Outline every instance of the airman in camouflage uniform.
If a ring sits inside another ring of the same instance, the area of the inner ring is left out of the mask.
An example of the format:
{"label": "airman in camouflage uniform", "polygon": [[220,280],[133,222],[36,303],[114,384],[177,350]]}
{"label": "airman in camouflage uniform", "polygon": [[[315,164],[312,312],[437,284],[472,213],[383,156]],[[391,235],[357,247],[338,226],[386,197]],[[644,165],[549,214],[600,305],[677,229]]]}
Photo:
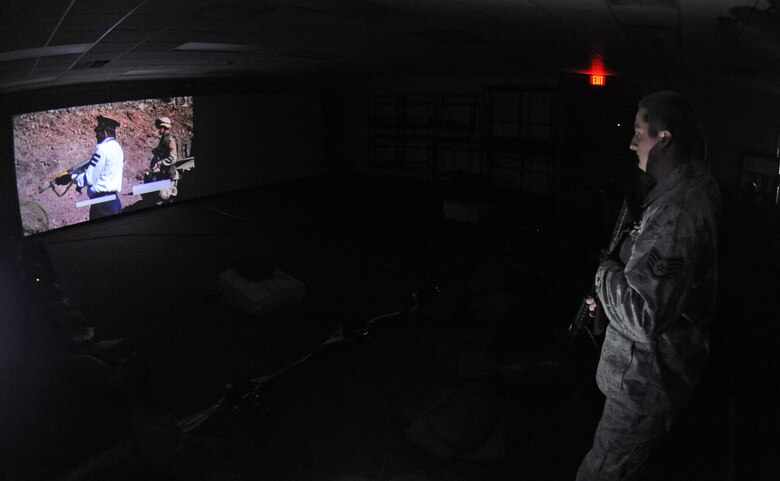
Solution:
{"label": "airman in camouflage uniform", "polygon": [[580,465],[576,480],[632,480],[640,474],[655,442],[669,429],[674,416],[689,398],[704,369],[708,353],[708,325],[713,315],[717,276],[717,225],[721,204],[719,189],[707,170],[691,159],[700,130],[693,108],[685,98],[672,92],[658,92],[640,101],[630,148],[637,153],[640,168],[652,176],[657,183],[643,201],[643,213],[620,247],[617,258],[608,259],[601,264],[596,274],[597,298],[589,300],[591,310],[601,308],[609,319],[596,376],[598,386],[606,397],[603,413],[594,437],[594,444]]}
{"label": "airman in camouflage uniform", "polygon": [[171,179],[171,188],[162,190],[159,194],[163,200],[167,200],[172,196],[176,196],[176,188],[177,182],[180,176],[175,165],[178,160],[177,147],[177,143],[175,138],[171,133],[171,127],[172,123],[170,117],[160,117],[155,120],[155,126],[160,136],[158,146],[152,150],[153,156],[150,162],[149,172],[152,172],[156,166],[159,169],[162,179]]}

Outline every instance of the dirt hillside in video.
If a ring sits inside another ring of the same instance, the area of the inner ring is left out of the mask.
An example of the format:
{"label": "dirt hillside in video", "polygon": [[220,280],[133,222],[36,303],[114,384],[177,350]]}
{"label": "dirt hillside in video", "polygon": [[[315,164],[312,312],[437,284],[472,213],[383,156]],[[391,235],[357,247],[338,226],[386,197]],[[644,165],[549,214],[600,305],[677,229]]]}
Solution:
{"label": "dirt hillside in video", "polygon": [[[193,106],[191,97],[172,97],[167,98],[93,105],[25,114],[16,116],[14,126],[14,155],[24,234],[36,233],[89,220],[89,207],[76,208],[76,202],[88,199],[85,188],[80,194],[74,185],[60,198],[48,184],[59,174],[92,157],[96,144],[94,129],[99,114],[121,122],[116,136],[124,151],[123,183],[120,198],[123,210],[143,199],[132,195],[133,186],[142,184],[144,171],[148,169],[153,149],[158,145],[159,137],[154,126],[155,118],[168,115],[173,121],[172,132],[182,146],[191,145],[193,134]],[[65,186],[54,186],[61,194]]]}

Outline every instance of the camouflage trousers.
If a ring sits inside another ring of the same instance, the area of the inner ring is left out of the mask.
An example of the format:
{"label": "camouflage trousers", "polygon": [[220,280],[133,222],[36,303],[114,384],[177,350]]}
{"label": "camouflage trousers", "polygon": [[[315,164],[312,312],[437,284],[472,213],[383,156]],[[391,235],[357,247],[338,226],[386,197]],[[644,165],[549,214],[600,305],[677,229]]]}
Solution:
{"label": "camouflage trousers", "polygon": [[577,473],[576,481],[626,481],[638,479],[656,442],[667,430],[671,423],[672,414],[665,410],[657,412],[636,412],[636,404],[617,397],[608,397],[605,403],[603,413],[595,433],[593,445],[581,463]]}

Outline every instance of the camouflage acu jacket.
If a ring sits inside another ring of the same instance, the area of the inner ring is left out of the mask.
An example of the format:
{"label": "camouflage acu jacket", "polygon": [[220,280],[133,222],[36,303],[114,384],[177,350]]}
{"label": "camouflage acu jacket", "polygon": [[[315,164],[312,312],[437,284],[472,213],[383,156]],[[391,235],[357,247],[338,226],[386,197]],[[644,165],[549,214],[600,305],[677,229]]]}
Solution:
{"label": "camouflage acu jacket", "polygon": [[717,219],[720,213],[721,199],[717,185],[708,172],[693,163],[678,168],[656,185],[643,202],[643,214],[620,248],[619,260],[607,260],[599,267],[596,277],[597,295],[609,320],[597,373],[597,383],[606,396],[620,396],[637,412],[675,409],[688,398],[704,369],[708,351],[708,327],[714,308],[717,278]]}
{"label": "camouflage acu jacket", "polygon": [[168,167],[175,164],[178,160],[176,140],[174,136],[168,133],[161,136],[157,147],[153,151],[154,156],[153,161],[158,162],[163,166]]}

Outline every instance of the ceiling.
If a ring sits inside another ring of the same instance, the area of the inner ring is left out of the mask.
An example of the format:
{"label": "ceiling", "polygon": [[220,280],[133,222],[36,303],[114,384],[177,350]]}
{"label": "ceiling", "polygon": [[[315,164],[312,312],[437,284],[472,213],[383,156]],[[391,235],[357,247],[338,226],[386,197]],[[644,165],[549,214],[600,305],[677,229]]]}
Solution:
{"label": "ceiling", "polygon": [[696,76],[731,79],[759,89],[780,90],[780,28],[780,15],[768,0],[258,0],[69,0],[3,1],[0,5],[0,93],[86,83],[158,79],[193,79],[244,76],[256,77],[385,75],[394,73],[539,72],[586,71],[600,65],[610,74],[639,78],[647,76]]}

